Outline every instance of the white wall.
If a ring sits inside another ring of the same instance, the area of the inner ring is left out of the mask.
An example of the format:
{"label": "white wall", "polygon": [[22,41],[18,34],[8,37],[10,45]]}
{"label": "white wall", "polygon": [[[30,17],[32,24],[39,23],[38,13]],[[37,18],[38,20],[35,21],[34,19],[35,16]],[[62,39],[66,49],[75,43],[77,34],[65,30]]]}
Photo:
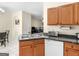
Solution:
{"label": "white wall", "polygon": [[35,27],[43,27],[42,20],[41,19],[33,18],[34,17],[31,18],[32,22],[31,25]]}
{"label": "white wall", "polygon": [[[8,43],[10,44],[9,51],[10,56],[18,56],[19,54],[19,40],[20,38],[19,37],[22,33],[22,11],[20,11],[12,13],[12,37],[10,42]],[[19,19],[20,23],[19,25],[15,25],[15,19]]]}
{"label": "white wall", "polygon": [[0,16],[0,32],[4,31],[8,29],[10,29],[11,25],[8,24],[11,24],[11,16],[10,15],[12,14],[5,12],[7,13],[1,13]]}
{"label": "white wall", "polygon": [[73,2],[67,2],[69,3],[65,2],[47,2],[45,3],[44,4],[44,10],[43,8],[44,14],[43,13],[44,21],[43,19],[44,27],[44,32],[53,31],[61,31],[59,32],[64,33],[73,34],[73,35],[77,32],[79,32],[79,26],[74,26],[76,25],[72,26],[74,28],[70,30],[64,30],[60,29],[60,25],[56,25],[55,27],[55,25],[49,26],[47,24],[47,8],[51,8],[59,6],[66,4],[69,4]]}
{"label": "white wall", "polygon": [[22,34],[26,34],[31,33],[31,14],[24,12],[22,12]]}
{"label": "white wall", "polygon": [[[9,43],[7,43],[6,47],[2,46],[0,48],[0,53],[9,53],[10,56],[18,56],[19,54],[19,42],[20,36],[22,33],[22,11],[17,11],[19,12],[8,13],[10,12],[2,14],[0,16],[0,32],[2,32],[6,30],[10,30],[9,39]],[[19,25],[15,25],[15,19],[19,19],[20,23]]]}
{"label": "white wall", "polygon": [[[6,30],[10,30],[9,37],[9,43],[11,40],[12,36],[11,32],[12,34],[12,27],[11,29],[12,25],[12,22],[11,24],[12,20],[11,14],[12,16],[12,14],[8,12],[4,12],[6,13],[0,13],[0,32],[4,32]],[[11,44],[7,43],[6,47],[2,46],[0,46],[0,53],[9,53],[9,49],[10,45]]]}

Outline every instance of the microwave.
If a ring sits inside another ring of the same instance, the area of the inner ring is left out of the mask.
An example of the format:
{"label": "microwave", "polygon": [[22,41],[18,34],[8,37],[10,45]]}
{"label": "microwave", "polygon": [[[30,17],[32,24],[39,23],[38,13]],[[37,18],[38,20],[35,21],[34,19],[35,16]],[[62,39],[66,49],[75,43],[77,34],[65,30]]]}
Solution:
{"label": "microwave", "polygon": [[59,32],[57,31],[49,31],[48,34],[50,36],[58,36]]}

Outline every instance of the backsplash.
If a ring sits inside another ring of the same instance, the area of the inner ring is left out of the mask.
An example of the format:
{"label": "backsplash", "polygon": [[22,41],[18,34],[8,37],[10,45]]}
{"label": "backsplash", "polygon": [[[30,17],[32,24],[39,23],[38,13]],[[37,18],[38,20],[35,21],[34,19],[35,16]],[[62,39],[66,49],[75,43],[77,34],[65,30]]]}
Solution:
{"label": "backsplash", "polygon": [[[62,34],[71,34],[71,35],[75,35],[75,33],[78,33],[79,32],[79,26],[78,25],[73,25],[71,26],[72,27],[72,29],[62,29],[60,28],[61,25],[55,25],[55,26],[47,26],[47,29],[46,32],[48,32],[48,31],[59,31],[59,33],[62,33]],[[69,26],[70,26],[70,25]]]}

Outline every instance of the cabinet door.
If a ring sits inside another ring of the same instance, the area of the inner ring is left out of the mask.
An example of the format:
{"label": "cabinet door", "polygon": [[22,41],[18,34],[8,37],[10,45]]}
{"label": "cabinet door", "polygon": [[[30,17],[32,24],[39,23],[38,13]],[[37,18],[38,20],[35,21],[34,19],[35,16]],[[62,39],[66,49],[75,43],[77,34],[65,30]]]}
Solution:
{"label": "cabinet door", "polygon": [[53,25],[58,24],[58,8],[52,8],[48,9],[48,25]]}
{"label": "cabinet door", "polygon": [[74,8],[73,4],[68,4],[70,5],[66,5],[59,7],[59,24],[65,25],[69,25],[73,24],[74,20],[73,22],[73,6]]}
{"label": "cabinet door", "polygon": [[75,3],[74,6],[75,4],[74,11],[74,19],[76,24],[79,24],[79,3]]}
{"label": "cabinet door", "polygon": [[45,42],[45,56],[63,56],[63,42],[55,41],[48,39],[50,40],[46,39]]}
{"label": "cabinet door", "polygon": [[67,56],[79,56],[79,51],[78,50],[66,48],[64,55]]}
{"label": "cabinet door", "polygon": [[45,51],[44,44],[36,44],[38,45],[34,45],[34,56],[44,56],[45,55]]}
{"label": "cabinet door", "polygon": [[31,45],[26,46],[20,47],[20,56],[33,56],[33,49]]}

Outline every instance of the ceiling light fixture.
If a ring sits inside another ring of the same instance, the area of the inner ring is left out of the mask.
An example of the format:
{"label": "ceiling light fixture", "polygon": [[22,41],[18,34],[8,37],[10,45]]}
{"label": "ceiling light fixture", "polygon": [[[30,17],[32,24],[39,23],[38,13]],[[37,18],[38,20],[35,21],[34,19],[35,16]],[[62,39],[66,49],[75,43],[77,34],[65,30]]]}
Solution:
{"label": "ceiling light fixture", "polygon": [[0,12],[4,12],[3,13],[6,11],[1,8],[0,9]]}

